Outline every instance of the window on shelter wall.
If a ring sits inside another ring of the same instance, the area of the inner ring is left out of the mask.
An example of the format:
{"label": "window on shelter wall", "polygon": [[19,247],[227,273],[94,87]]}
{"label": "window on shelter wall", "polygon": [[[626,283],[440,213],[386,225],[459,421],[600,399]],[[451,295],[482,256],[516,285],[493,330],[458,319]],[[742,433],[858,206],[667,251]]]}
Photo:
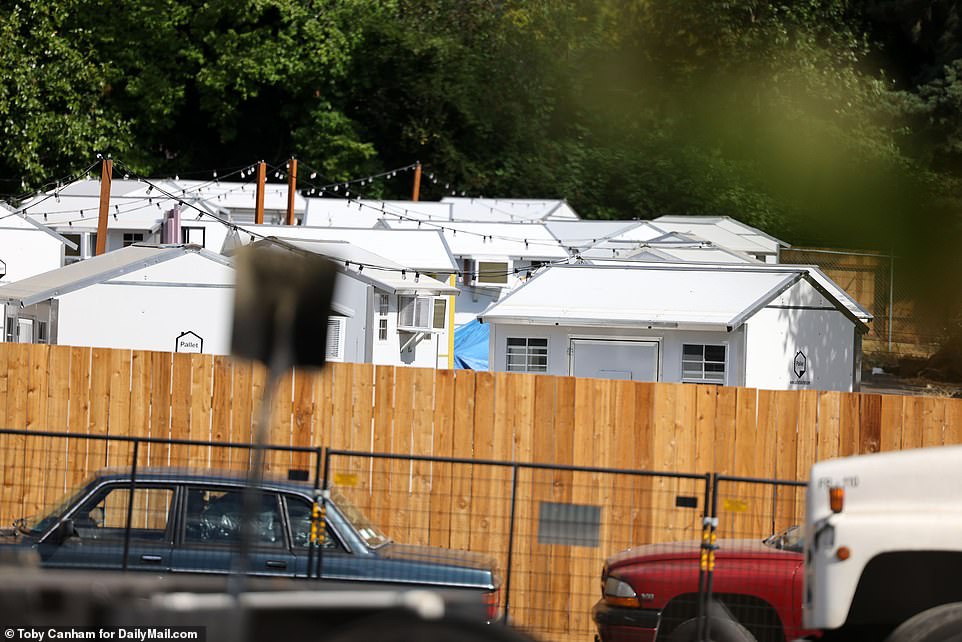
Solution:
{"label": "window on shelter wall", "polygon": [[389,295],[385,294],[377,294],[377,301],[378,333],[378,341],[386,341],[388,338],[388,324],[389,302]]}
{"label": "window on shelter wall", "polygon": [[684,344],[682,354],[682,382],[725,384],[726,368],[727,346],[723,345],[693,344]]}
{"label": "window on shelter wall", "polygon": [[135,243],[139,243],[144,241],[144,233],[123,233],[123,247],[127,247]]}
{"label": "window on shelter wall", "polygon": [[548,338],[530,338],[525,337],[521,338],[507,338],[506,371],[511,372],[547,373]]}
{"label": "window on shelter wall", "polygon": [[433,310],[432,303],[432,298],[428,297],[412,296],[406,296],[402,295],[398,297],[398,328],[404,330],[427,331],[431,329],[432,314]]}

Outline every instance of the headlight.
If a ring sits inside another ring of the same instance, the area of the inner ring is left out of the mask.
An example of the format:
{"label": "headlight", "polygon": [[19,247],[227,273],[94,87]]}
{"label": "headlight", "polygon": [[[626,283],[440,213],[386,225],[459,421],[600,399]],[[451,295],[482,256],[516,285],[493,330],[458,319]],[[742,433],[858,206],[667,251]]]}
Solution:
{"label": "headlight", "polygon": [[627,583],[615,577],[608,576],[605,582],[603,592],[604,600],[608,603],[615,606],[639,608],[640,604],[637,595],[633,588]]}

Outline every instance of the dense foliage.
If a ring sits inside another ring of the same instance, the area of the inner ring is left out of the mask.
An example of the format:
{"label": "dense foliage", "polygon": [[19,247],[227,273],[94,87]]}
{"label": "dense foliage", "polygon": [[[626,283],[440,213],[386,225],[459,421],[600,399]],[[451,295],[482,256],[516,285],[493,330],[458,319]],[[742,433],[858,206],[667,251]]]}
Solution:
{"label": "dense foliage", "polygon": [[[962,41],[957,3],[952,0],[564,0],[134,0],[117,4],[96,0],[17,0],[0,8],[0,191],[12,196],[88,165],[97,152],[108,152],[142,173],[190,175],[267,160],[278,164],[293,154],[334,181],[422,160],[436,179],[425,181],[425,197],[438,197],[455,189],[472,195],[567,198],[585,217],[645,218],[664,213],[724,214],[748,221],[792,241],[889,249],[911,240],[925,224],[953,230],[962,161]],[[396,181],[369,185],[372,195],[404,196],[410,186]]]}

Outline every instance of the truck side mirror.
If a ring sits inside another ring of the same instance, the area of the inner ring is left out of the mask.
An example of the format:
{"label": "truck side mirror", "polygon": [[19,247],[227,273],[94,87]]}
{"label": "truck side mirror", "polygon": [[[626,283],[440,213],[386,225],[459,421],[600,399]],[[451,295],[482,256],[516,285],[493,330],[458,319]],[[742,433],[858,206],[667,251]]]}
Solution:
{"label": "truck side mirror", "polygon": [[51,537],[51,542],[58,545],[61,544],[69,538],[77,534],[77,533],[73,519],[64,519],[58,524]]}

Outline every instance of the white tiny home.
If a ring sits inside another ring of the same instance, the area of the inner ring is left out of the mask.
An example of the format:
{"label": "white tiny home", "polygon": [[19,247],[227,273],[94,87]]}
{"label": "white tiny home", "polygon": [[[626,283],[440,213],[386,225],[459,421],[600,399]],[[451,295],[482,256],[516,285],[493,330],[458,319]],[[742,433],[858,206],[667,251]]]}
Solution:
{"label": "white tiny home", "polygon": [[[453,368],[453,313],[449,300],[459,292],[455,287],[344,241],[275,240],[295,251],[305,251],[323,255],[334,261],[337,268],[334,299],[351,314],[341,321],[336,320],[329,333],[329,360],[436,368]],[[275,242],[272,238],[261,243]]]}
{"label": "white tiny home", "polygon": [[491,325],[489,361],[493,370],[646,381],[706,383],[773,389],[805,389],[857,391],[860,383],[861,337],[868,327],[853,310],[858,310],[864,319],[872,318],[836,285],[826,286],[825,277],[804,266],[661,264],[614,265],[572,265],[549,267],[478,316]]}
{"label": "white tiny home", "polygon": [[148,246],[135,245],[26,279],[0,288],[0,300],[5,310],[4,341],[166,351],[171,352],[183,351],[228,354],[234,294],[234,271],[226,258],[193,246]]}

